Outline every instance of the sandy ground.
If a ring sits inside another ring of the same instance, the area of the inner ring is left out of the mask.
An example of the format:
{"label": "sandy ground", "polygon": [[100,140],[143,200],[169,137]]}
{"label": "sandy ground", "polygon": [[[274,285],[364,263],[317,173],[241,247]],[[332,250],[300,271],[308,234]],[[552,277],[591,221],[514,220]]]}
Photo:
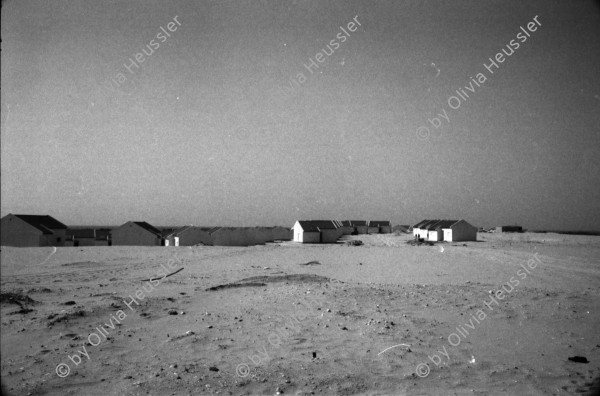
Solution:
{"label": "sandy ground", "polygon": [[[434,246],[409,246],[410,235],[355,236],[364,246],[276,244],[244,248],[226,247],[117,247],[21,248],[1,247],[1,369],[3,392],[12,395],[101,395],[284,394],[505,395],[550,395],[587,394],[600,373],[600,237],[526,233],[522,234],[480,234],[478,242],[444,243]],[[588,364],[570,360],[575,355],[587,358]],[[161,278],[181,268],[177,274]]]}

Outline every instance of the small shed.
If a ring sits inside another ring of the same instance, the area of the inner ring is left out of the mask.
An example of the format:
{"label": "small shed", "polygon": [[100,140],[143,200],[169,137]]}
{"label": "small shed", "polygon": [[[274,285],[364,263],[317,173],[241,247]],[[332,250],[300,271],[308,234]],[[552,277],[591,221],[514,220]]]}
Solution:
{"label": "small shed", "polygon": [[112,244],[122,246],[160,246],[164,244],[162,234],[160,230],[146,222],[140,221],[130,221],[112,230]]}
{"label": "small shed", "polygon": [[332,220],[298,220],[292,228],[295,242],[308,243],[335,243],[339,239],[340,233],[339,227]]}
{"label": "small shed", "polygon": [[390,221],[369,221],[369,230],[372,228],[377,228],[378,231],[372,233],[380,233],[385,234],[392,233],[392,226]]}
{"label": "small shed", "polygon": [[49,215],[32,215],[8,214],[0,220],[0,244],[3,246],[28,247],[65,246],[67,226]]}
{"label": "small shed", "polygon": [[341,227],[342,235],[351,235],[355,230],[353,226],[352,225],[350,220],[343,220],[345,221],[341,221]]}
{"label": "small shed", "polygon": [[368,232],[368,225],[366,220],[351,220],[350,222],[354,229],[357,234],[367,234]]}
{"label": "small shed", "polygon": [[111,234],[111,230],[107,228],[98,228],[100,229],[96,229],[96,246],[110,246],[112,245]]}
{"label": "small shed", "polygon": [[516,226],[512,225],[514,226],[500,226],[495,228],[495,231],[498,232],[505,232],[503,233],[509,232],[513,232],[522,233],[523,231],[522,226]]}
{"label": "small shed", "polygon": [[443,231],[443,240],[448,242],[471,241],[477,241],[477,227],[476,227],[461,219],[462,220],[455,221],[449,225],[445,224],[441,228]]}
{"label": "small shed", "polygon": [[96,246],[96,230],[92,228],[74,228],[72,229],[67,229],[66,234],[66,245],[75,247],[82,246]]}

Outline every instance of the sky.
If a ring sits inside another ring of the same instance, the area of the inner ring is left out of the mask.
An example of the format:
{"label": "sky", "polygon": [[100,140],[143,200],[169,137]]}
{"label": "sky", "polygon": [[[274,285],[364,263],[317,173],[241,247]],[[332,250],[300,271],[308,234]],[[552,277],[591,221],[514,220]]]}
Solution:
{"label": "sky", "polygon": [[[305,1],[301,0],[103,1],[8,1],[2,4],[1,111],[1,214],[49,214],[68,225],[118,225],[130,220],[148,222],[154,225],[292,226],[296,219],[357,219],[390,220],[395,224],[413,224],[424,218],[464,219],[476,226],[521,225],[527,229],[600,230],[600,2],[579,0],[486,1],[394,0]],[[495,60],[503,49],[511,55]]]}

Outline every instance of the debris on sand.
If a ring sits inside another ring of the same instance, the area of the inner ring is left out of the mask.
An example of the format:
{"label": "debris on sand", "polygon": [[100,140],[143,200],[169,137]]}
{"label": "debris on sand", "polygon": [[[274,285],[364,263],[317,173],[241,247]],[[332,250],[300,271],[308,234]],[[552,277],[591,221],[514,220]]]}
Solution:
{"label": "debris on sand", "polygon": [[259,287],[266,286],[266,283],[250,282],[246,283],[234,283],[222,285],[214,286],[206,289],[206,291],[217,291],[223,289],[231,288],[248,287]]}
{"label": "debris on sand", "polygon": [[422,246],[420,245],[434,246],[434,243],[430,241],[426,241],[422,238],[417,239],[406,241],[406,243],[412,246]]}
{"label": "debris on sand", "polygon": [[348,241],[344,244],[347,246],[360,246],[364,244],[361,240],[350,240],[352,241]]}
{"label": "debris on sand", "polygon": [[574,357],[569,357],[568,360],[571,361],[579,363],[589,363],[589,361],[586,357],[580,356],[572,356]]}
{"label": "debris on sand", "polygon": [[256,276],[243,279],[233,283],[215,286],[206,289],[206,291],[215,291],[228,288],[250,287],[257,286],[265,286],[269,283],[287,282],[306,283],[310,282],[313,283],[326,283],[331,281],[330,278],[325,277],[312,274],[289,274],[291,275],[261,276]]}
{"label": "debris on sand", "polygon": [[57,323],[59,323],[65,321],[67,322],[72,319],[78,317],[82,317],[86,315],[86,312],[83,310],[77,310],[77,311],[61,314],[60,315],[56,314],[52,314],[47,317],[49,321],[47,324],[49,327]]}
{"label": "debris on sand", "polygon": [[17,311],[9,313],[9,315],[20,314],[25,314],[35,311],[25,305],[30,304],[32,305],[38,302],[25,295],[20,293],[12,292],[5,292],[0,294],[0,302],[4,304],[16,304],[21,308]]}
{"label": "debris on sand", "polygon": [[184,269],[184,267],[183,267],[178,270],[166,275],[162,277],[157,277],[146,279],[141,280],[142,282],[147,281],[152,281],[166,278],[171,276],[175,274],[176,274]]}
{"label": "debris on sand", "polygon": [[307,266],[312,265],[320,265],[322,264],[318,261],[310,261],[310,262],[298,264],[301,265]]}
{"label": "debris on sand", "polygon": [[25,304],[34,304],[37,302],[28,296],[17,292],[2,292],[0,295],[0,303],[10,303],[18,305],[22,307],[24,303]]}

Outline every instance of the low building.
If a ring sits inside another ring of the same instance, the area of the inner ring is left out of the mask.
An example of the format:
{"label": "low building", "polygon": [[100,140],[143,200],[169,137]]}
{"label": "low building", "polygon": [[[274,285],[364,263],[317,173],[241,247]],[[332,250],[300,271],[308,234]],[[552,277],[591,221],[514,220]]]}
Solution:
{"label": "low building", "polygon": [[409,225],[396,225],[392,227],[392,232],[405,233],[412,233],[412,227]]}
{"label": "low building", "polygon": [[212,239],[208,231],[212,228],[200,227],[189,225],[191,226],[184,226],[173,230],[169,232],[164,233],[163,237],[168,240],[170,246],[185,246],[208,245],[212,245],[213,243]]}
{"label": "low building", "polygon": [[341,221],[341,227],[342,235],[351,235],[354,231],[355,233],[355,228],[354,228],[349,220],[343,220],[345,221]]}
{"label": "low building", "polygon": [[462,220],[454,221],[451,225],[445,224],[440,228],[443,232],[443,240],[449,242],[472,241],[477,241],[477,227],[476,227],[461,219]]}
{"label": "low building", "polygon": [[28,247],[61,246],[65,245],[67,226],[49,215],[31,215],[9,214],[0,220],[0,244],[3,246]]}
{"label": "low building", "polygon": [[66,234],[66,239],[65,246],[72,246],[76,247],[81,246],[96,246],[96,230],[92,228],[76,228],[74,229],[67,229]]}
{"label": "low building", "polygon": [[443,229],[449,227],[458,220],[440,220],[426,225],[425,228],[427,232],[426,237],[427,241],[443,241],[444,236]]}
{"label": "low building", "polygon": [[288,241],[292,240],[293,234],[291,230],[284,227],[278,226],[273,227],[265,227],[265,231],[268,237],[267,242],[279,241]]}
{"label": "low building", "polygon": [[350,222],[356,234],[367,234],[368,232],[368,226],[367,221],[363,220],[350,220]]}
{"label": "low building", "polygon": [[160,246],[164,244],[162,233],[160,230],[146,222],[140,221],[130,221],[112,230],[112,244],[119,246]]}
{"label": "low building", "polygon": [[341,234],[340,228],[334,221],[328,220],[297,220],[292,229],[295,242],[306,243],[336,243]]}
{"label": "low building", "polygon": [[392,226],[390,221],[369,221],[369,230],[376,228],[377,228],[377,231],[372,233],[380,233],[385,234],[392,233]]}
{"label": "low building", "polygon": [[505,232],[503,233],[509,232],[513,232],[522,233],[523,231],[522,227],[520,226],[498,226],[500,227],[496,227],[495,230],[497,232]]}
{"label": "low building", "polygon": [[437,219],[435,220],[424,220],[418,223],[413,226],[413,235],[419,238],[423,238],[424,239],[428,238],[429,227],[435,223],[439,222],[441,220]]}
{"label": "low building", "polygon": [[111,229],[105,228],[98,228],[100,229],[96,229],[96,246],[110,246],[112,245],[111,234]]}

